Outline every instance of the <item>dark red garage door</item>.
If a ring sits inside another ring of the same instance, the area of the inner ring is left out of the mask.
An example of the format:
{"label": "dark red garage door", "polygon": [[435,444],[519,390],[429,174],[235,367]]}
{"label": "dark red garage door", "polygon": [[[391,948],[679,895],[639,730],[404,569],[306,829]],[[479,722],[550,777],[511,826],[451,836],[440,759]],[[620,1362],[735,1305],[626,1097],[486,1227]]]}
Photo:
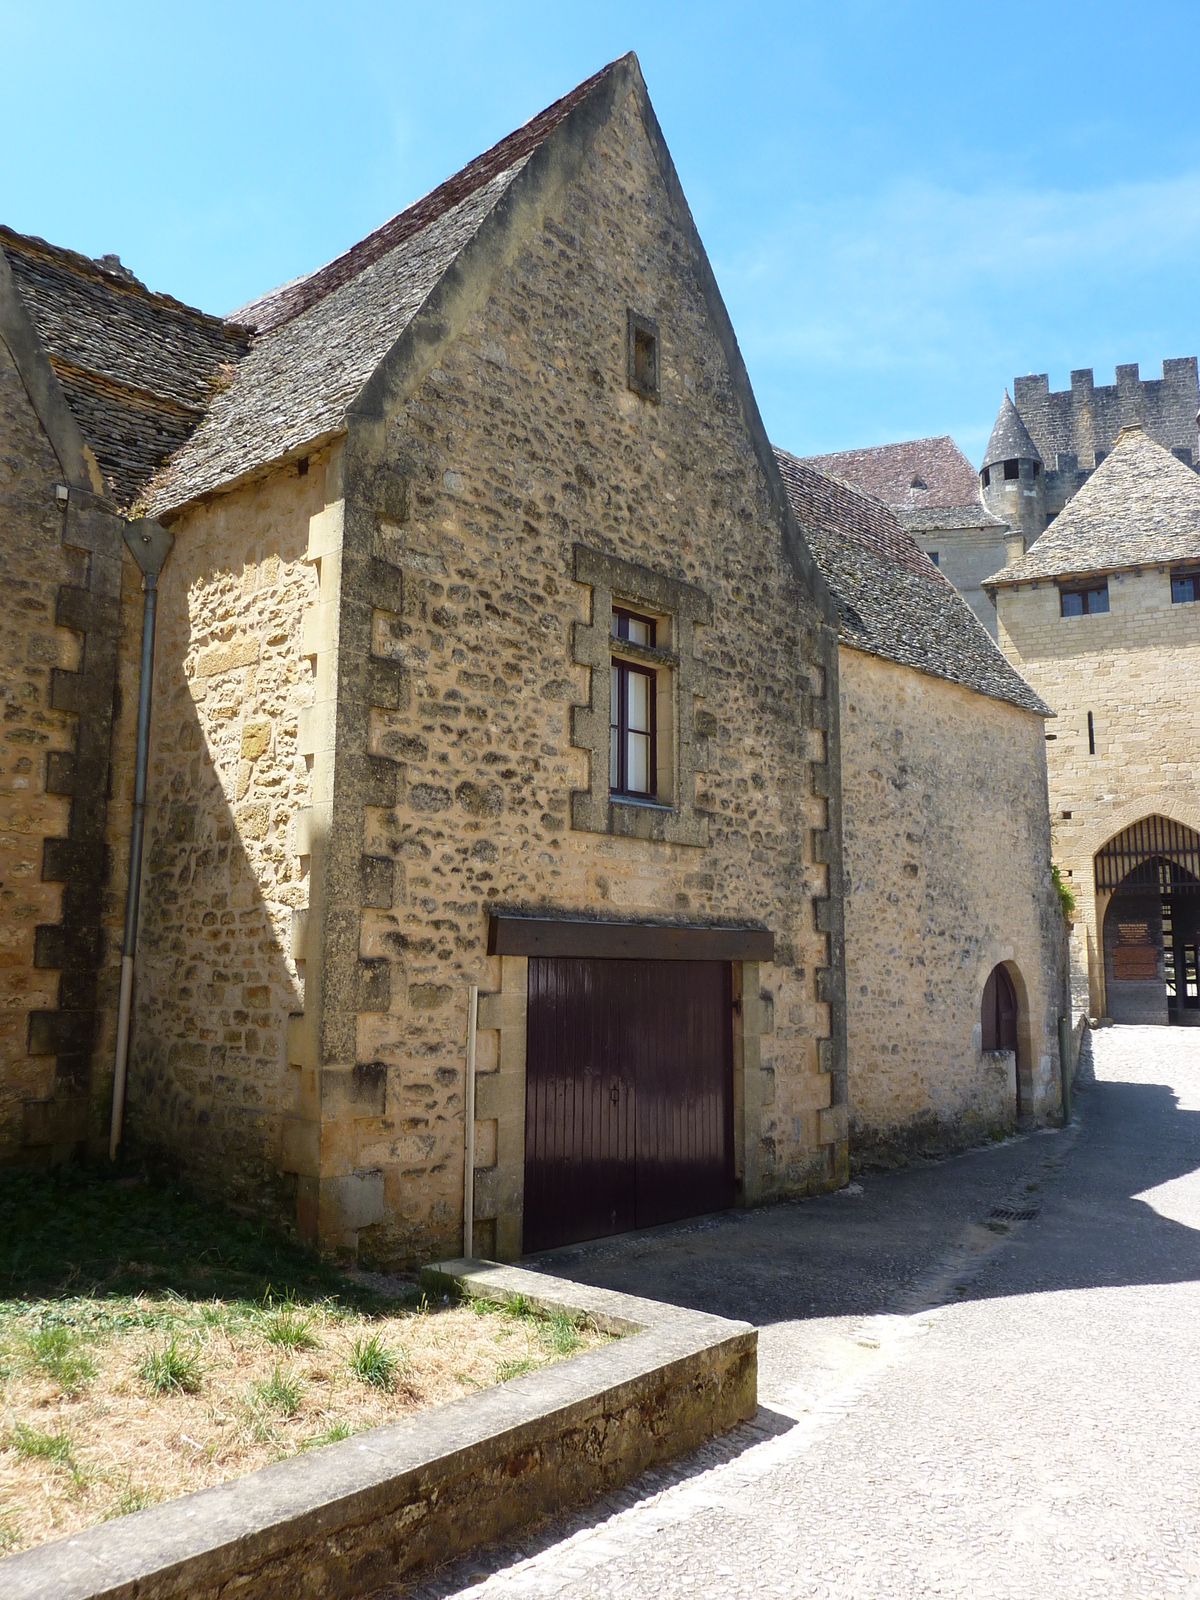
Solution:
{"label": "dark red garage door", "polygon": [[723,1209],[733,1204],[731,969],[729,963],[531,957],[528,969],[524,1248],[528,1252]]}

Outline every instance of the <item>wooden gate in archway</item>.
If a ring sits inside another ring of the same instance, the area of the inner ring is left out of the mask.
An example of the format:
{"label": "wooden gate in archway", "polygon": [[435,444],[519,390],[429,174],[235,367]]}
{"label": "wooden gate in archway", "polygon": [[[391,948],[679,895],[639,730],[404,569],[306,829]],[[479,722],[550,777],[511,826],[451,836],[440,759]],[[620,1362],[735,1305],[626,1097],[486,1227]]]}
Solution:
{"label": "wooden gate in archway", "polygon": [[1100,934],[1104,954],[1107,1012],[1115,1022],[1200,1025],[1200,835],[1185,824],[1154,814],[1131,825],[1109,840],[1094,857],[1096,895],[1109,897]]}

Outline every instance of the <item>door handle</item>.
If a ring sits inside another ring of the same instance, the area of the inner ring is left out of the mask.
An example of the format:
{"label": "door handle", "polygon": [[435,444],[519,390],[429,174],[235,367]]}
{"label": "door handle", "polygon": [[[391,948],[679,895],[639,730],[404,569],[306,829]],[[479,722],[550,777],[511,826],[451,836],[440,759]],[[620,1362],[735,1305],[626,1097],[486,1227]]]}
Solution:
{"label": "door handle", "polygon": [[611,1101],[613,1105],[617,1105],[619,1102],[619,1085],[615,1082],[611,1088]]}

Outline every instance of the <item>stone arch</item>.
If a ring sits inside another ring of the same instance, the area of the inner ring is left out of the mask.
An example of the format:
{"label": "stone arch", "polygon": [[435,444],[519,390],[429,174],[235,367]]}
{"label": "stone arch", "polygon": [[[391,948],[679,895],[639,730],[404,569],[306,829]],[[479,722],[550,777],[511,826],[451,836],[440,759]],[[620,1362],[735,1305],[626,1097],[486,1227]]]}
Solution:
{"label": "stone arch", "polygon": [[1112,836],[1093,855],[1098,956],[1103,976],[1106,1013],[1116,1022],[1163,1025],[1170,1023],[1200,1025],[1200,829],[1156,810],[1143,815]]}
{"label": "stone arch", "polygon": [[1084,831],[1078,845],[1077,868],[1081,875],[1070,882],[1076,898],[1078,911],[1075,934],[1082,942],[1078,958],[1087,971],[1090,1015],[1107,1015],[1108,1003],[1103,942],[1103,926],[1111,895],[1096,893],[1094,864],[1097,853],[1114,837],[1137,822],[1156,814],[1200,832],[1200,806],[1194,796],[1166,791],[1130,800],[1104,813]]}
{"label": "stone arch", "polygon": [[1016,997],[1017,1009],[1016,1047],[1012,1085],[1014,1117],[1019,1119],[1032,1114],[1034,1102],[1034,1067],[1035,1057],[1028,987],[1011,947],[992,946],[981,957],[975,973],[975,1010],[977,1018],[976,1031],[979,1050],[983,1048],[982,1021],[982,1004],[989,977],[997,967],[1003,968]]}

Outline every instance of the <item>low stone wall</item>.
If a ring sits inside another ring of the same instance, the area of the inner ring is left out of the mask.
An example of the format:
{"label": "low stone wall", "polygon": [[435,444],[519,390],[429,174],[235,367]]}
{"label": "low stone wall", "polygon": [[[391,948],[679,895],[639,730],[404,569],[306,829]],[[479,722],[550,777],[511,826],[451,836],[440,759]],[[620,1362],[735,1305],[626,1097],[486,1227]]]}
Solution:
{"label": "low stone wall", "polygon": [[509,1533],[529,1521],[579,1505],[753,1416],[757,1403],[757,1332],[749,1325],[486,1262],[457,1260],[425,1270],[427,1285],[496,1300],[522,1295],[541,1309],[588,1314],[602,1330],[626,1335],[615,1343],[444,1406],[1,1561],[0,1594],[15,1600],[214,1600],[236,1593],[238,1600],[277,1600],[281,1594],[320,1600],[359,1596]]}

